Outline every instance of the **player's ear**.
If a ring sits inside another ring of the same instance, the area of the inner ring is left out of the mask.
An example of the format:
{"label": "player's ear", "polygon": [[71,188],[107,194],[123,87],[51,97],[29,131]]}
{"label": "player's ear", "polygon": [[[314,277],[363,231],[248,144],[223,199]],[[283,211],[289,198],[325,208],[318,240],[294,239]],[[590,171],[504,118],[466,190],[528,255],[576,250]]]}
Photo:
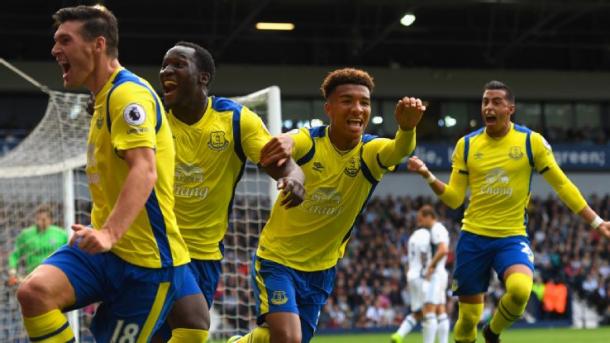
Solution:
{"label": "player's ear", "polygon": [[97,36],[99,37],[95,38],[95,48],[96,52],[101,53],[105,53],[106,51],[106,41],[105,37],[101,36]]}
{"label": "player's ear", "polygon": [[209,83],[210,79],[211,76],[209,72],[200,72],[199,75],[199,82],[205,86],[207,87]]}

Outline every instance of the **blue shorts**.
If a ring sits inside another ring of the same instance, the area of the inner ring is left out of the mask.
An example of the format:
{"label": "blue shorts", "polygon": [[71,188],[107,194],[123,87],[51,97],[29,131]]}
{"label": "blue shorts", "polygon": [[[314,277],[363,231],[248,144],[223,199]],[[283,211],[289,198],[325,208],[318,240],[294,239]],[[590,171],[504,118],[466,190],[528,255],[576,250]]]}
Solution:
{"label": "blue shorts", "polygon": [[333,289],[336,272],[334,267],[326,270],[313,272],[304,272],[255,256],[253,261],[252,276],[256,301],[257,316],[257,324],[263,324],[266,313],[289,312],[298,314],[301,320],[302,336],[302,343],[308,343],[316,330],[320,313]]}
{"label": "blue shorts", "polygon": [[194,278],[187,265],[157,269],[139,267],[126,262],[112,253],[90,254],[75,247],[64,245],[42,263],[56,266],[65,273],[75,292],[76,300],[74,305],[63,310],[77,309],[96,302],[102,302],[95,314],[90,328],[97,342],[121,341],[122,337],[125,341],[148,340],[166,318],[176,298],[177,290],[197,287]]}
{"label": "blue shorts", "polygon": [[491,275],[491,269],[493,268],[501,280],[505,271],[511,266],[521,264],[528,266],[534,272],[534,266],[533,264],[534,256],[531,250],[528,238],[524,236],[513,236],[502,238],[497,238],[477,235],[466,231],[462,231],[456,249],[456,266],[454,272],[452,290],[455,295],[473,295],[487,292]]}
{"label": "blue shorts", "polygon": [[178,292],[177,299],[181,299],[182,297],[196,293],[202,293],[206,299],[209,308],[211,309],[217,287],[222,271],[222,264],[220,260],[197,260],[193,259],[188,265],[195,278],[197,285],[199,286],[200,292],[193,292],[186,295],[186,290]]}
{"label": "blue shorts", "polygon": [[[196,260],[192,259],[188,266],[195,279],[198,286],[197,289],[186,288],[179,289],[175,299],[178,300],[190,295],[203,293],[208,305],[208,309],[211,309],[214,297],[222,270],[222,264],[220,260]],[[171,337],[171,329],[168,323],[166,321],[156,334],[163,338],[164,341],[168,341]]]}

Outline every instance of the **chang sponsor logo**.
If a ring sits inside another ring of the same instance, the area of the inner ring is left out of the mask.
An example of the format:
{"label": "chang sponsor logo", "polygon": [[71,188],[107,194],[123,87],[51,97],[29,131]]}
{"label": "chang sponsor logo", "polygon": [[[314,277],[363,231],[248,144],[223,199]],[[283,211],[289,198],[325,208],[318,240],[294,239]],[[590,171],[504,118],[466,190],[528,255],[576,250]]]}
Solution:
{"label": "chang sponsor logo", "polygon": [[340,211],[341,195],[333,188],[320,188],[305,197],[306,198],[301,206],[307,212],[318,215],[333,216],[337,215]]}
{"label": "chang sponsor logo", "polygon": [[501,168],[495,168],[486,175],[484,183],[481,187],[480,191],[482,194],[493,195],[498,195],[502,196],[511,197],[513,192],[513,188],[509,186],[510,179],[505,170]]}
{"label": "chang sponsor logo", "polygon": [[204,173],[201,167],[194,165],[182,163],[177,163],[175,170],[175,178],[174,193],[176,197],[206,199],[209,192],[209,187],[202,185],[204,178]]}

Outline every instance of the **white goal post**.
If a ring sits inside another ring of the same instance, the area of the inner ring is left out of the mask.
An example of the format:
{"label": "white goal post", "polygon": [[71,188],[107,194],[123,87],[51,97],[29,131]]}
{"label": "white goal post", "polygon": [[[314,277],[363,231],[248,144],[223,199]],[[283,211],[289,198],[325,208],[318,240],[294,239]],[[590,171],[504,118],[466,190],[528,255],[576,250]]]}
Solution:
{"label": "white goal post", "polygon": [[[15,240],[21,229],[34,224],[34,214],[37,207],[42,204],[50,205],[53,213],[54,224],[68,229],[75,222],[89,224],[91,204],[84,168],[86,161],[86,142],[90,119],[86,109],[88,95],[48,91],[49,101],[44,117],[32,132],[15,148],[0,158],[0,342],[21,342],[27,340],[15,294],[16,286],[7,286],[8,258],[15,245]],[[211,335],[217,338],[225,338],[238,333],[244,333],[255,325],[254,299],[249,276],[251,257],[255,250],[259,232],[268,217],[272,203],[277,195],[275,183],[252,163],[248,162],[242,179],[237,186],[229,228],[225,241],[225,258],[223,264],[223,272],[213,308]],[[273,86],[235,99],[261,116],[272,135],[281,133],[281,112],[280,91],[277,86]],[[87,329],[93,308],[74,312],[71,322],[76,335],[80,335],[82,341],[91,340]]]}

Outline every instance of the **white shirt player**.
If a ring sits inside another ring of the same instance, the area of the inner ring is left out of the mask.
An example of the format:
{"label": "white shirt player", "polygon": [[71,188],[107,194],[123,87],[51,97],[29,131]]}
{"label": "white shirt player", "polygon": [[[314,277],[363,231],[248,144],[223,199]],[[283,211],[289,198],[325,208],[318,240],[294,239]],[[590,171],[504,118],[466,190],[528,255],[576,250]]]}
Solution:
{"label": "white shirt player", "polygon": [[407,279],[411,280],[422,277],[425,272],[425,268],[431,259],[432,255],[431,248],[431,237],[430,230],[424,228],[420,228],[411,235],[408,241],[408,266]]}
{"label": "white shirt player", "polygon": [[[430,230],[431,237],[430,240],[434,251],[436,251],[436,247],[441,243],[445,243],[448,248],[449,246],[449,236],[448,231],[443,224],[437,221],[434,224]],[[446,271],[445,267],[446,261],[446,256],[439,260],[435,267],[434,274],[445,273]]]}

